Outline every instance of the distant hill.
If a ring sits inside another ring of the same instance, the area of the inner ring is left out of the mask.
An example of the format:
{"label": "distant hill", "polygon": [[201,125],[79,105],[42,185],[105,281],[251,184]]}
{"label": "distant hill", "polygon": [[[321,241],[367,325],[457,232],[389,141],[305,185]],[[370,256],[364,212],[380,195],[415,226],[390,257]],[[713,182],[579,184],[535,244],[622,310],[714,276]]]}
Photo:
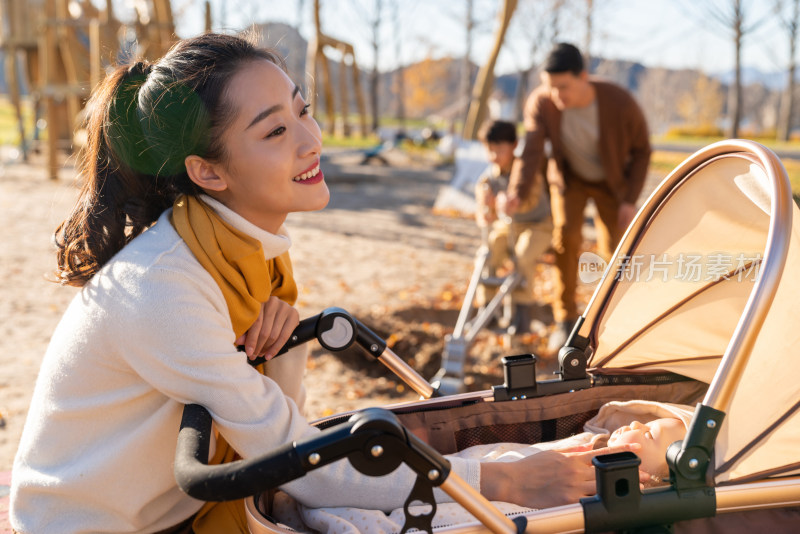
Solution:
{"label": "distant hill", "polygon": [[[744,67],[741,72],[743,84],[747,85],[754,84],[760,84],[772,90],[783,90],[786,84],[787,76],[786,72],[772,71],[774,72],[766,72],[756,68],[748,67]],[[719,80],[725,85],[729,85],[733,83],[735,78],[735,71],[731,70],[726,72],[711,74],[711,76]],[[800,78],[796,74],[796,80]]]}

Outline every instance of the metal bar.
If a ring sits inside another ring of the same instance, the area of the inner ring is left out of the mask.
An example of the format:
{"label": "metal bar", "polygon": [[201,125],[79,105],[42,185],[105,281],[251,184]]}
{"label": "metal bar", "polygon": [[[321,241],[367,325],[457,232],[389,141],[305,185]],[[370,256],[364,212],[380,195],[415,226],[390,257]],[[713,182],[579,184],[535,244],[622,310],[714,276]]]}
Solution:
{"label": "metal bar", "polygon": [[739,140],[734,140],[710,145],[713,147],[738,148],[756,155],[763,165],[772,188],[770,223],[764,256],[758,278],[751,292],[739,321],[703,402],[706,406],[726,412],[733,394],[739,382],[778,288],[788,253],[791,231],[792,213],[792,197],[787,176],[777,157],[773,152],[754,142]]}
{"label": "metal bar", "polygon": [[421,376],[389,348],[387,347],[384,351],[377,359],[388,368],[404,382],[416,392],[426,399],[432,398],[434,390],[430,383]]}
{"label": "metal bar", "polygon": [[730,513],[755,509],[800,506],[800,476],[784,479],[777,479],[754,483],[720,487],[716,487],[717,513]]}
{"label": "metal bar", "polygon": [[461,309],[452,335],[457,338],[462,337],[465,325],[469,316],[473,299],[480,281],[482,273],[489,255],[489,250],[486,245],[482,245],[476,254],[475,265]]}
{"label": "metal bar", "polygon": [[516,524],[503,514],[488,500],[456,474],[452,472],[439,487],[444,491],[476,518],[492,532],[500,534],[515,534],[517,530]]}
{"label": "metal bar", "polygon": [[469,332],[465,337],[466,343],[471,343],[477,335],[481,329],[489,320],[506,295],[510,292],[515,289],[522,279],[522,275],[517,271],[510,273],[489,303],[485,307],[478,316],[474,319]]}

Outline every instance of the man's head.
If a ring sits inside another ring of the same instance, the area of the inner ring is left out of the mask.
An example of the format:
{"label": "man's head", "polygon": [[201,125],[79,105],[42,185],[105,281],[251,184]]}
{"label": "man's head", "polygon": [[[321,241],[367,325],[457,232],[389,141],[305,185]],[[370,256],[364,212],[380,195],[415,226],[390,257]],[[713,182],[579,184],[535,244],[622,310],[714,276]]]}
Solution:
{"label": "man's head", "polygon": [[514,151],[517,145],[517,137],[516,126],[510,122],[498,120],[494,120],[485,123],[478,133],[479,140],[483,143],[486,148],[488,157],[490,162],[497,165],[503,173],[509,173],[514,159]]}
{"label": "man's head", "polygon": [[591,103],[593,96],[582,54],[575,46],[568,43],[559,43],[551,51],[545,60],[541,77],[542,81],[550,90],[550,95],[556,107],[562,110],[571,108],[584,107]]}

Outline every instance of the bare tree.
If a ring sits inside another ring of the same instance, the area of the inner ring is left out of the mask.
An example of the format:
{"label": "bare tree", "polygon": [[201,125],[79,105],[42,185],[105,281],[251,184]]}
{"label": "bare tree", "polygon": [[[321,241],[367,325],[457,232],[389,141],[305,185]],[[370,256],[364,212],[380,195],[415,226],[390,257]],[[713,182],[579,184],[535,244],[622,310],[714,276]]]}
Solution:
{"label": "bare tree", "polygon": [[[473,33],[475,28],[474,9],[473,0],[466,0],[465,25],[465,52],[462,65],[462,75],[461,88],[463,97],[465,102],[469,102],[472,89],[472,79],[473,75],[472,62],[472,49]],[[466,105],[464,119],[466,122]]]}
{"label": "bare tree", "polygon": [[395,0],[393,8],[393,16],[396,60],[398,65],[396,71],[395,85],[397,92],[397,117],[399,124],[399,134],[405,134],[405,124],[406,114],[404,102],[405,95],[404,78],[404,67],[402,61],[402,45],[401,28],[400,5],[400,0]]}
{"label": "bare tree", "polygon": [[517,61],[519,76],[516,92],[517,116],[520,120],[524,102],[530,90],[532,78],[537,69],[540,53],[544,47],[553,45],[559,38],[561,30],[561,19],[569,0],[550,0],[546,3],[537,0],[522,2],[515,13],[512,23],[515,36],[508,44],[523,43],[524,49],[513,54]]}
{"label": "bare tree", "polygon": [[800,26],[800,0],[790,0],[791,14],[784,13],[785,0],[775,0],[775,9],[781,24],[787,33],[789,48],[789,56],[787,70],[787,80],[785,89],[781,100],[779,116],[776,130],[778,140],[789,141],[794,112],[794,101],[796,65],[796,49],[798,33]]}
{"label": "bare tree", "polygon": [[586,0],[586,23],[584,47],[584,56],[587,72],[591,67],[591,47],[593,28],[592,22],[593,20],[593,11],[594,4],[593,0]]}
{"label": "bare tree", "polygon": [[727,3],[720,4],[705,2],[701,4],[709,18],[732,34],[735,53],[735,59],[733,91],[729,107],[729,114],[731,121],[729,132],[729,136],[735,138],[739,136],[739,131],[742,114],[742,88],[741,59],[743,43],[746,36],[754,31],[772,16],[771,12],[755,21],[751,21],[743,0],[728,0]]}
{"label": "bare tree", "polygon": [[372,120],[371,129],[373,133],[377,133],[379,126],[379,84],[380,74],[378,68],[379,58],[380,32],[382,0],[374,0],[374,12],[371,21],[371,42],[373,50],[373,68],[370,77],[370,102],[372,110]]}

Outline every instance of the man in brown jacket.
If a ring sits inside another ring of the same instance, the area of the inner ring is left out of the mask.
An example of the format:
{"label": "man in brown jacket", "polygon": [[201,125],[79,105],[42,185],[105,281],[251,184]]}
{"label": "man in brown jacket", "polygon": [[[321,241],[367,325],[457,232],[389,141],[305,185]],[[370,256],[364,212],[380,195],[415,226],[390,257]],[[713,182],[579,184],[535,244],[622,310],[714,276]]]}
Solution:
{"label": "man in brown jacket", "polygon": [[[647,125],[642,111],[630,93],[617,85],[588,77],[580,50],[569,43],[557,44],[545,60],[541,84],[527,99],[524,111],[525,143],[521,156],[516,160],[510,177],[507,212],[512,213],[522,199],[541,193],[542,185],[536,183],[536,171],[546,156],[553,225],[553,247],[556,255],[554,317],[557,327],[550,337],[549,350],[556,351],[563,345],[578,316],[575,298],[579,254],[582,241],[583,212],[588,199],[593,199],[597,209],[595,220],[598,252],[607,262],[635,213],[635,203],[642,190],[649,164],[651,150]],[[550,145],[546,154],[546,139]]]}

